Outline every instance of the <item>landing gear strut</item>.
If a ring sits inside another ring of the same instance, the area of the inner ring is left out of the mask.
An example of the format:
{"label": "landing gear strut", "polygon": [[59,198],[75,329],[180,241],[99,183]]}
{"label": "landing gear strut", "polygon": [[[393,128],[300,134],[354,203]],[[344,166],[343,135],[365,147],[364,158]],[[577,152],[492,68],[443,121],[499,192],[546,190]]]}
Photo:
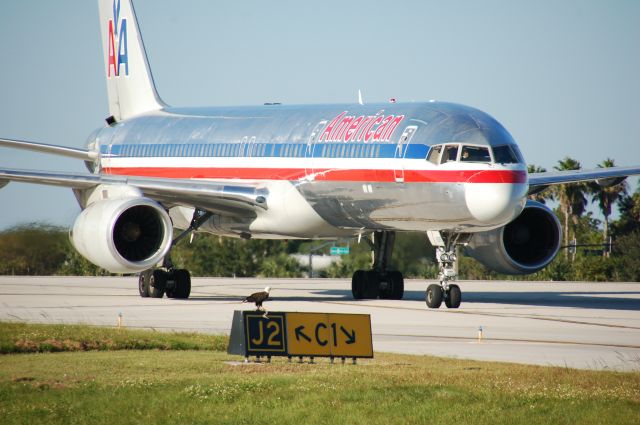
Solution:
{"label": "landing gear strut", "polygon": [[438,262],[440,270],[439,276],[440,284],[432,284],[428,286],[425,295],[425,299],[426,303],[429,308],[439,308],[443,301],[448,308],[458,308],[462,300],[462,294],[458,285],[450,283],[457,279],[457,256],[455,251],[458,244],[463,244],[468,242],[469,236],[465,234],[456,234],[442,234],[435,238],[429,235],[432,244],[437,246],[436,251],[436,258]]}
{"label": "landing gear strut", "polygon": [[[191,279],[190,272],[185,269],[176,269],[171,261],[170,252],[165,257],[163,261],[162,267],[146,270],[140,273],[138,283],[139,293],[141,297],[162,298],[165,292],[168,298],[183,299],[188,299],[191,289]],[[200,227],[205,221],[211,217],[212,213],[196,208],[191,222],[189,227],[179,235],[172,242],[172,247],[186,236]]]}
{"label": "landing gear strut", "polygon": [[372,247],[374,259],[372,269],[367,271],[362,270],[358,270],[353,274],[352,281],[352,292],[354,299],[375,299],[379,297],[381,299],[402,299],[404,292],[404,280],[401,272],[388,270],[388,265],[392,256],[395,239],[395,232],[389,231],[376,231],[372,241],[367,238],[364,239]]}

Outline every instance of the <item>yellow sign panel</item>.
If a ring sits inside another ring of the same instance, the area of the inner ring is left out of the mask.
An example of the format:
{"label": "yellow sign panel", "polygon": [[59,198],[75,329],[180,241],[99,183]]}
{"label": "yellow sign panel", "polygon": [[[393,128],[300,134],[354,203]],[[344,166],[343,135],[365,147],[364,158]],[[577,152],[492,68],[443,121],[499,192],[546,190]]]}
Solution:
{"label": "yellow sign panel", "polygon": [[331,349],[328,323],[329,319],[329,314],[325,313],[287,313],[287,331],[288,353],[293,356],[300,355],[331,356]]}
{"label": "yellow sign panel", "polygon": [[337,343],[332,350],[333,357],[373,357],[372,337],[370,315],[350,314],[330,314],[331,325],[337,334],[336,341]]}
{"label": "yellow sign panel", "polygon": [[322,356],[345,357],[373,357],[370,315],[326,313],[286,313],[288,355],[293,356]]}

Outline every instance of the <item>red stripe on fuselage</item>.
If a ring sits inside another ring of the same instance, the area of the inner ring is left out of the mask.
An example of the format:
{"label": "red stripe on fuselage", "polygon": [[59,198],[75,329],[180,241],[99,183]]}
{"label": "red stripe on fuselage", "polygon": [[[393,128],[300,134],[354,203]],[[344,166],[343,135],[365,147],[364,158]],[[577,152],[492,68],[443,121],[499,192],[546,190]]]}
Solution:
{"label": "red stripe on fuselage", "polygon": [[[526,183],[528,174],[524,171],[504,170],[404,170],[404,174],[401,170],[351,169],[314,169],[313,173],[315,180],[328,181],[379,182],[395,182],[397,177],[404,175],[404,182],[447,183]],[[274,168],[190,168],[182,167],[178,168],[168,167],[106,167],[102,169],[105,174],[184,179],[239,179],[262,180],[283,180],[296,181],[307,177],[306,169]]]}

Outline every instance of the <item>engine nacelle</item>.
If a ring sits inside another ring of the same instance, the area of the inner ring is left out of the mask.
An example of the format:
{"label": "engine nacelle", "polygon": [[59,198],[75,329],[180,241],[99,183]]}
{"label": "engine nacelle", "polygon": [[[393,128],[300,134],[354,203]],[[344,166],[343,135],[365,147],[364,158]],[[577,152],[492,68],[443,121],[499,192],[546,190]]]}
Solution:
{"label": "engine nacelle", "polygon": [[491,231],[474,234],[467,248],[467,253],[487,267],[500,273],[511,274],[528,274],[536,272],[548,265],[556,256],[560,247],[562,238],[562,228],[556,216],[548,207],[538,202],[529,200],[521,214],[514,220],[505,226]]}
{"label": "engine nacelle", "polygon": [[97,201],[89,206],[78,216],[70,232],[71,241],[77,251],[93,263],[113,273],[132,273],[149,269],[161,261],[170,248],[172,237],[172,223],[166,211],[155,201],[142,197],[129,197],[125,198]]}

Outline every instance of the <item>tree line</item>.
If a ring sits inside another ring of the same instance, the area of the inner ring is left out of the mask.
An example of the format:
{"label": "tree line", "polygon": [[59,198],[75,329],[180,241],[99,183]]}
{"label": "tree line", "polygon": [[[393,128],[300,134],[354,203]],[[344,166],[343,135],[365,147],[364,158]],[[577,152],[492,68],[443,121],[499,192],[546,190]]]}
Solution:
{"label": "tree line", "polygon": [[[500,279],[613,281],[640,281],[640,188],[630,195],[627,182],[610,182],[618,184],[603,186],[593,183],[579,183],[554,186],[530,197],[542,203],[557,202],[556,213],[562,224],[564,237],[563,250],[548,267],[535,274],[526,276],[505,276],[491,271],[461,251],[459,269],[461,279],[495,280]],[[197,234],[191,244],[185,240],[172,249],[172,259],[176,266],[189,269],[194,276],[277,277],[301,277],[307,275],[307,270],[299,265],[289,254],[308,253],[321,244],[317,241],[288,240],[250,240],[226,238],[205,234]],[[73,249],[66,229],[41,223],[32,223],[11,228],[0,232],[0,275],[108,275],[109,273],[90,263]],[[403,272],[405,277],[435,279],[438,273],[434,248],[430,246],[425,234],[418,233],[398,233],[391,267]],[[324,271],[314,271],[314,276],[349,278],[356,269],[369,269],[372,255],[367,244],[350,240],[350,253]],[[555,170],[576,170],[581,168],[580,162],[566,157],[555,166]],[[603,216],[601,221],[588,208],[589,203],[595,204]],[[615,165],[613,160],[607,158],[599,167],[610,167]],[[611,220],[612,212],[616,205],[620,213],[616,220]],[[588,249],[571,247],[573,239],[580,245],[590,245]],[[547,171],[540,167],[529,166],[529,172]],[[323,251],[328,254],[329,246]]]}

